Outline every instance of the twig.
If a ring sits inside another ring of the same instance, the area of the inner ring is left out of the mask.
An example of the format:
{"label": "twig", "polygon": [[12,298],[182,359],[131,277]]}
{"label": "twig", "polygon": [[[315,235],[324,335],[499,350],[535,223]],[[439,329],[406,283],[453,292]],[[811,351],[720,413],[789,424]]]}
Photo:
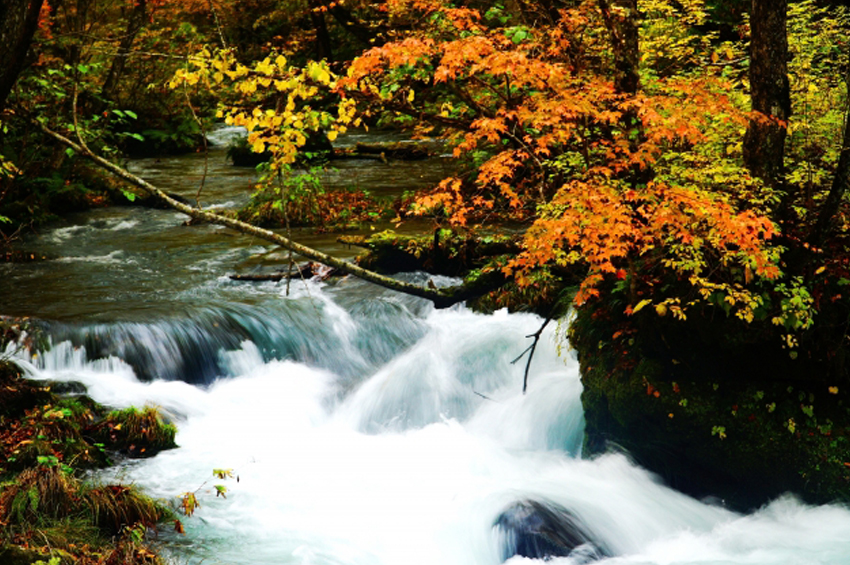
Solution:
{"label": "twig", "polygon": [[204,151],[204,167],[202,176],[195,199],[197,208],[201,208],[200,199],[201,194],[204,187],[208,172],[209,153],[208,152],[208,142],[204,125],[198,116],[191,102],[186,84],[184,82],[183,89],[185,98],[193,118],[198,125],[202,135]]}
{"label": "twig", "polygon": [[515,364],[524,356],[528,353],[528,357],[524,373],[523,388],[522,392],[525,394],[527,389],[527,384],[530,367],[534,354],[542,333],[552,319],[552,314],[549,314],[540,328],[535,333],[527,335],[526,338],[534,338],[533,343],[529,346],[517,357],[510,364]]}
{"label": "twig", "polygon": [[[290,222],[288,212],[289,202],[289,184],[284,184],[282,180],[282,174],[279,169],[277,176],[278,183],[282,191],[283,209],[287,238],[291,239],[292,238]],[[288,251],[288,263],[285,296],[289,298],[290,292],[291,275],[293,263],[292,250],[291,247]]]}
{"label": "twig", "polygon": [[209,0],[208,3],[213,16],[216,28],[223,48],[226,49],[228,48],[226,40],[225,40],[221,24],[216,10],[213,1]]}

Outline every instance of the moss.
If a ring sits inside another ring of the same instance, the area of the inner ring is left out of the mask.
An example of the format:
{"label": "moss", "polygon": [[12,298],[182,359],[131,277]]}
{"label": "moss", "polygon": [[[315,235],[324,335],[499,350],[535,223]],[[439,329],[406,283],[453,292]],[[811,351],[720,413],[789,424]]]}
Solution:
{"label": "moss", "polygon": [[0,563],[7,565],[33,565],[40,561],[48,563],[51,558],[51,553],[42,553],[40,550],[24,548],[14,545],[0,545]]}
{"label": "moss", "polygon": [[[745,510],[790,490],[815,503],[850,500],[850,403],[844,387],[829,387],[823,379],[796,374],[792,371],[778,372],[769,358],[759,357],[771,344],[741,349],[703,341],[682,339],[683,347],[671,333],[678,330],[680,338],[693,338],[688,322],[669,325],[656,318],[654,326],[640,327],[602,307],[582,309],[571,329],[571,343],[578,350],[584,387],[582,398],[587,422],[587,452],[598,453],[614,443],[628,451],[637,462],[662,476],[670,485],[697,496],[715,495],[725,499],[730,506]],[[789,356],[777,345],[772,358]],[[677,344],[665,350],[658,347],[658,341]]]}
{"label": "moss", "polygon": [[163,450],[176,447],[175,439],[176,427],[172,424],[166,422],[157,408],[148,406],[142,409],[132,407],[122,410],[110,412],[103,420],[89,428],[90,433],[99,441],[131,457],[150,457]]}

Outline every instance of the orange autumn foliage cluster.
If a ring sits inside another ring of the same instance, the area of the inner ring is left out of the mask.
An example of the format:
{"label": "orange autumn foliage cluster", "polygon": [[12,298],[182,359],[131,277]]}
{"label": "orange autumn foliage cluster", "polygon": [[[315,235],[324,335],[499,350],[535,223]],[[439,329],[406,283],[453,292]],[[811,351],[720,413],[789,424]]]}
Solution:
{"label": "orange autumn foliage cluster", "polygon": [[[534,273],[552,266],[584,268],[585,277],[575,301],[579,304],[598,294],[605,277],[621,277],[634,257],[667,269],[696,286],[708,284],[708,273],[737,265],[746,276],[772,280],[780,276],[779,251],[771,244],[778,231],[762,203],[771,196],[738,165],[739,150],[725,146],[723,135],[746,127],[748,116],[720,72],[708,66],[663,78],[646,73],[640,92],[626,95],[615,90],[610,50],[604,45],[605,29],[593,1],[560,13],[560,19],[534,28],[494,19],[473,10],[452,8],[437,0],[388,1],[390,13],[407,12],[410,21],[428,22],[391,42],[367,51],[350,65],[347,76],[338,82],[338,92],[378,110],[411,116],[452,142],[456,156],[473,164],[464,175],[448,179],[418,200],[418,213],[434,215],[452,226],[469,230],[494,211],[503,219],[535,220],[525,234],[524,251],[503,268],[520,286],[534,284]],[[700,165],[721,162],[740,179],[740,186],[698,173]],[[741,282],[729,279],[711,282],[739,290]]]}

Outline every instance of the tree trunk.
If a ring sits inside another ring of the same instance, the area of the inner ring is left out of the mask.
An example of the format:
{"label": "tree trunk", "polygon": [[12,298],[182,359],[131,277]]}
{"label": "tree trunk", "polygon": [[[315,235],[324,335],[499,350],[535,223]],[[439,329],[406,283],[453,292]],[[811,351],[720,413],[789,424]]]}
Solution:
{"label": "tree trunk", "polygon": [[787,19],[788,0],[752,0],[751,18],[750,83],[753,113],[744,138],[743,151],[744,160],[753,175],[774,186],[782,181],[785,141],[787,130],[787,122],[791,115],[790,88],[787,72],[788,48],[786,23]]}
{"label": "tree trunk", "polygon": [[316,56],[317,60],[326,60],[331,64],[333,61],[333,55],[329,33],[324,14],[326,9],[319,0],[311,0],[309,5],[310,7],[310,18],[316,33]]}
{"label": "tree trunk", "polygon": [[598,4],[607,29],[611,37],[611,42],[614,59],[614,84],[617,91],[624,94],[633,95],[637,93],[639,86],[639,33],[637,0],[612,0],[609,4],[608,0],[598,0]]}
{"label": "tree trunk", "polygon": [[101,90],[101,96],[107,100],[112,100],[117,84],[123,73],[128,55],[137,36],[143,27],[147,17],[146,9],[147,5],[146,0],[136,0],[134,7],[129,16],[125,33],[121,41],[116,55],[113,59],[113,61]]}
{"label": "tree trunk", "polygon": [[[819,212],[816,224],[809,242],[816,247],[821,247],[826,239],[846,193],[850,190],[850,102],[845,115],[845,124],[842,147],[831,189]],[[848,88],[850,88],[850,76],[848,76]]]}
{"label": "tree trunk", "polygon": [[39,14],[44,0],[1,0],[0,5],[0,110],[4,107],[7,98],[19,74],[24,67],[26,55],[37,27]]}

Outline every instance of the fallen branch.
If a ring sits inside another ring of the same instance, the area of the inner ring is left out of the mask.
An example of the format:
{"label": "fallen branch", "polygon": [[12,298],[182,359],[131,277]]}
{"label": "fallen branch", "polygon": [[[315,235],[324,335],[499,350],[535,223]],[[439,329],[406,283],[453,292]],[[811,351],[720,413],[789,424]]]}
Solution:
{"label": "fallen branch", "polygon": [[96,154],[87,148],[52,130],[36,120],[32,121],[45,133],[107,171],[149,194],[158,198],[169,207],[198,220],[227,227],[248,235],[276,244],[302,256],[335,268],[344,273],[352,275],[385,288],[432,301],[437,308],[445,308],[483,294],[499,287],[494,287],[485,291],[479,284],[474,287],[463,285],[440,289],[409,283],[385,276],[304,245],[269,230],[257,227],[247,223],[193,207],[178,201],[150,183]]}
{"label": "fallen branch", "polygon": [[511,365],[517,363],[527,353],[528,357],[524,373],[523,387],[522,391],[524,395],[527,390],[527,385],[530,367],[534,354],[542,333],[552,319],[551,315],[545,319],[545,320],[541,327],[533,334],[527,335],[526,338],[534,338],[533,343],[529,346],[517,357],[511,361]]}

